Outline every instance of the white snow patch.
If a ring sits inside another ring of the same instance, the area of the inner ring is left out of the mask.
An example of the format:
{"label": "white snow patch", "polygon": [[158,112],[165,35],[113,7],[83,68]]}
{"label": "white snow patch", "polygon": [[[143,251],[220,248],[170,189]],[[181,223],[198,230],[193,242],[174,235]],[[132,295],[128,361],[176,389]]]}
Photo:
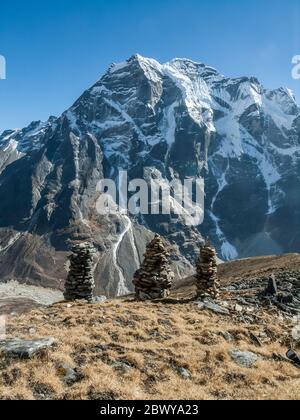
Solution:
{"label": "white snow patch", "polygon": [[167,142],[169,147],[170,148],[175,141],[176,122],[175,113],[175,108],[179,105],[177,104],[179,103],[175,102],[173,104],[168,107],[164,110],[164,117],[162,130],[163,136]]}
{"label": "white snow patch", "polygon": [[227,260],[232,260],[237,258],[238,257],[238,253],[236,249],[233,245],[228,242],[225,236],[220,227],[219,222],[220,224],[220,219],[215,216],[212,212],[209,212],[210,215],[216,226],[216,233],[220,242],[221,242],[221,249],[222,259]]}
{"label": "white snow patch", "polygon": [[22,235],[21,231],[20,233],[19,231],[18,233],[11,237],[6,245],[2,247],[1,245],[0,248],[0,252],[2,253],[6,253],[6,251],[12,247]]}
{"label": "white snow patch", "polygon": [[70,127],[74,130],[78,130],[77,119],[77,118],[74,112],[71,109],[66,112],[66,114],[67,118],[70,124]]}
{"label": "white snow patch", "polygon": [[269,100],[266,96],[263,97],[262,108],[264,113],[270,117],[274,122],[277,127],[281,129],[284,128],[287,130],[291,130],[294,122],[295,120],[295,115],[290,115],[286,113],[283,109],[281,104],[273,100]]}
{"label": "white snow patch", "polygon": [[193,80],[192,80],[171,63],[164,64],[163,69],[164,74],[171,78],[175,84],[180,90],[182,93],[185,104],[191,117],[200,126],[206,125],[210,131],[215,131],[213,123],[212,99],[207,85],[204,79],[199,76]]}
{"label": "white snow patch", "polygon": [[127,67],[128,67],[129,64],[128,61],[123,61],[119,63],[114,63],[110,69],[109,71],[110,73],[114,73],[118,72],[123,69]]}
{"label": "white snow patch", "polygon": [[127,221],[125,228],[121,234],[120,235],[117,242],[116,243],[113,248],[113,259],[114,265],[116,268],[119,274],[119,280],[117,290],[117,296],[120,296],[125,295],[130,293],[130,291],[127,287],[126,284],[126,280],[124,276],[123,271],[118,262],[118,252],[123,240],[126,235],[130,230],[132,228],[132,224],[131,221],[128,216],[123,215],[122,217]]}

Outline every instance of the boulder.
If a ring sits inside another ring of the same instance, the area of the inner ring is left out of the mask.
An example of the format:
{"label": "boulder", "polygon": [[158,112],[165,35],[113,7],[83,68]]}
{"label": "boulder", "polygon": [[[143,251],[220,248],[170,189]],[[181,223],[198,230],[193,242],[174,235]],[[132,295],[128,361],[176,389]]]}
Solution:
{"label": "boulder", "polygon": [[289,349],[286,355],[289,360],[293,362],[293,363],[299,367],[300,367],[300,358],[298,354],[294,352],[296,351],[293,351],[295,350]]}
{"label": "boulder", "polygon": [[178,367],[178,374],[183,378],[181,379],[187,380],[191,379],[191,374],[188,370],[183,367]]}
{"label": "boulder", "polygon": [[277,284],[276,279],[273,273],[269,278],[268,283],[268,285],[264,292],[264,296],[276,296],[278,292]]}
{"label": "boulder", "polygon": [[195,302],[200,309],[206,309],[211,311],[217,314],[224,315],[228,315],[230,314],[229,310],[219,305],[213,301],[209,300],[202,300],[204,301],[199,300]]}
{"label": "boulder", "polygon": [[250,368],[256,363],[259,358],[260,357],[256,354],[251,352],[245,351],[240,351],[239,349],[235,349],[230,352],[230,355],[233,361],[239,365],[243,367]]}
{"label": "boulder", "polygon": [[62,378],[64,382],[68,385],[72,385],[77,382],[79,382],[82,378],[82,374],[81,374],[75,369],[73,369],[70,365],[63,363],[65,364],[61,364],[58,368],[58,373]]}
{"label": "boulder", "polygon": [[44,338],[33,340],[11,339],[0,341],[0,354],[8,357],[24,359],[29,359],[39,354],[44,350],[51,348],[55,344],[55,339],[51,337],[47,338]]}

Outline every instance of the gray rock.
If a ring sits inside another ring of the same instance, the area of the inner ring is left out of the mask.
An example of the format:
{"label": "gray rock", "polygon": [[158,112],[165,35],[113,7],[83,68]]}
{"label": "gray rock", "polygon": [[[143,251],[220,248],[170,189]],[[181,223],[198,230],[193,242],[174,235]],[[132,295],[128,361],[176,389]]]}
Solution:
{"label": "gray rock", "polygon": [[145,301],[149,300],[149,295],[143,292],[140,292],[139,296],[139,300],[141,301]]}
{"label": "gray rock", "polygon": [[47,338],[43,338],[34,340],[11,339],[0,341],[0,354],[3,354],[5,356],[14,358],[29,359],[39,354],[43,350],[51,348],[55,344],[55,339],[51,337]]}
{"label": "gray rock", "polygon": [[268,285],[264,292],[264,295],[267,296],[276,296],[278,292],[277,284],[276,279],[274,274],[273,274],[269,277],[268,284]]}
{"label": "gray rock", "polygon": [[294,352],[296,351],[293,351],[295,350],[289,349],[286,355],[289,360],[293,362],[293,363],[299,367],[300,367],[300,358],[298,354]]}
{"label": "gray rock", "polygon": [[226,291],[234,292],[238,290],[238,287],[235,285],[231,285],[224,288]]}
{"label": "gray rock", "polygon": [[222,307],[216,303],[212,301],[208,300],[203,300],[205,301],[197,301],[195,302],[199,308],[204,310],[205,309],[209,310],[217,314],[224,315],[229,315],[230,313],[231,312],[227,309]]}
{"label": "gray rock", "polygon": [[120,361],[113,363],[112,366],[114,369],[123,373],[127,373],[128,371],[132,369],[132,365],[131,367],[128,363],[125,362]]}
{"label": "gray rock", "polygon": [[98,304],[96,303],[102,303],[106,301],[107,299],[107,297],[103,295],[104,296],[98,296],[94,297],[92,303]]}
{"label": "gray rock", "polygon": [[239,365],[245,367],[250,368],[256,363],[259,358],[259,356],[251,352],[243,351],[241,351],[237,349],[230,351],[230,355],[233,360]]}
{"label": "gray rock", "polygon": [[224,331],[226,332],[221,332],[219,333],[227,342],[231,342],[235,339],[234,338],[231,333]]}
{"label": "gray rock", "polygon": [[70,365],[66,364],[61,364],[58,368],[58,373],[62,378],[63,380],[67,385],[71,385],[77,382],[82,379],[82,374],[78,373],[78,371],[77,370],[72,368]]}
{"label": "gray rock", "polygon": [[259,347],[262,347],[262,344],[260,340],[256,335],[251,332],[249,333],[249,337],[254,344]]}
{"label": "gray rock", "polygon": [[65,284],[64,296],[65,300],[89,302],[90,303],[93,301],[95,284],[94,281],[94,277],[93,258],[95,250],[90,242],[82,242],[72,246],[72,254],[68,257],[69,261],[69,272]]}
{"label": "gray rock", "polygon": [[192,375],[191,374],[188,370],[183,367],[178,367],[177,369],[178,373],[182,378],[186,380],[190,379]]}
{"label": "gray rock", "polygon": [[285,304],[292,303],[294,299],[293,294],[282,293],[278,293],[278,298],[277,296],[278,302]]}

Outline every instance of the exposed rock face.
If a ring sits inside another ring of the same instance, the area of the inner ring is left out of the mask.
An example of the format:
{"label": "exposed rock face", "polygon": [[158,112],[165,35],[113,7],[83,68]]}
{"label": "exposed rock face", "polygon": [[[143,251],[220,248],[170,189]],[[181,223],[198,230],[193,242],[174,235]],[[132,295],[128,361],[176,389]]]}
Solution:
{"label": "exposed rock face", "polygon": [[[190,275],[203,236],[209,236],[222,259],[300,251],[300,194],[300,110],[288,89],[267,90],[254,78],[228,79],[208,66],[183,59],[177,59],[163,65],[154,60],[133,55],[127,62],[111,66],[107,73],[58,118],[51,117],[46,123],[35,122],[23,130],[5,131],[0,138],[0,279],[11,279],[62,288],[65,277],[64,263],[70,244],[80,241],[92,241],[96,246],[95,293],[109,296],[126,293],[132,289],[131,278],[140,265],[146,244],[156,231],[177,246],[180,258],[174,254],[175,262],[173,266],[176,276]],[[205,219],[201,226],[187,227],[183,218],[172,215],[133,217],[127,215],[101,216],[96,212],[97,184],[103,178],[118,179],[119,170],[128,170],[128,179],[141,178],[163,185],[175,179],[196,178],[203,175],[205,179]]]}
{"label": "exposed rock face", "polygon": [[65,285],[65,290],[64,295],[65,299],[70,301],[80,299],[86,300],[90,302],[93,300],[93,293],[95,286],[93,272],[93,255],[94,251],[90,243],[83,243],[72,246],[72,255],[69,256],[70,264],[70,269]]}
{"label": "exposed rock face", "polygon": [[156,234],[153,240],[148,245],[146,250],[144,262],[139,270],[135,273],[133,282],[135,289],[136,298],[140,300],[147,300],[167,297],[171,288],[174,278],[174,274],[171,269],[169,259],[170,255],[165,246],[160,236]]}
{"label": "exposed rock face", "polygon": [[259,356],[254,353],[251,352],[241,351],[239,349],[235,349],[230,352],[231,358],[239,365],[247,368],[251,368],[259,359]]}
{"label": "exposed rock face", "polygon": [[196,281],[197,291],[198,297],[208,297],[217,298],[219,294],[218,290],[219,286],[217,275],[217,256],[215,248],[211,246],[207,241],[201,248],[199,258],[197,264],[197,270]]}
{"label": "exposed rock face", "polygon": [[52,347],[55,343],[55,339],[51,337],[49,338],[43,338],[34,340],[30,340],[12,339],[0,341],[0,353],[8,357],[25,359],[29,359]]}
{"label": "exposed rock face", "polygon": [[224,315],[230,315],[230,311],[227,309],[217,304],[213,301],[207,299],[203,299],[201,298],[200,302],[198,299],[195,303],[200,309],[204,309],[209,310],[217,314]]}

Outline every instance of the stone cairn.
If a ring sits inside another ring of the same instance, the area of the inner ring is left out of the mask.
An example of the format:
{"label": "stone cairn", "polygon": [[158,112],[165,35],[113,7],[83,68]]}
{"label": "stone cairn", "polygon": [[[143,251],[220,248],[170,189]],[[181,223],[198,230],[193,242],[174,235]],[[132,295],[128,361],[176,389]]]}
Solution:
{"label": "stone cairn", "polygon": [[135,273],[133,283],[135,286],[136,299],[141,300],[148,300],[167,297],[168,295],[174,279],[174,274],[170,267],[170,255],[162,239],[159,235],[155,235],[154,239],[147,245],[144,261],[140,269]]}
{"label": "stone cairn", "polygon": [[273,274],[269,277],[268,282],[268,284],[264,292],[264,296],[276,296],[278,295],[278,291],[276,279],[274,274]]}
{"label": "stone cairn", "polygon": [[93,293],[95,286],[93,272],[93,259],[94,249],[90,243],[83,243],[74,245],[71,249],[72,253],[69,257],[70,265],[69,273],[65,285],[64,298],[69,301],[78,300],[86,300],[90,302],[93,300]]}
{"label": "stone cairn", "polygon": [[219,286],[217,272],[217,256],[215,248],[210,245],[209,241],[206,241],[204,245],[201,247],[200,254],[197,264],[196,284],[197,288],[197,294],[199,298],[208,297],[217,298],[219,295]]}

